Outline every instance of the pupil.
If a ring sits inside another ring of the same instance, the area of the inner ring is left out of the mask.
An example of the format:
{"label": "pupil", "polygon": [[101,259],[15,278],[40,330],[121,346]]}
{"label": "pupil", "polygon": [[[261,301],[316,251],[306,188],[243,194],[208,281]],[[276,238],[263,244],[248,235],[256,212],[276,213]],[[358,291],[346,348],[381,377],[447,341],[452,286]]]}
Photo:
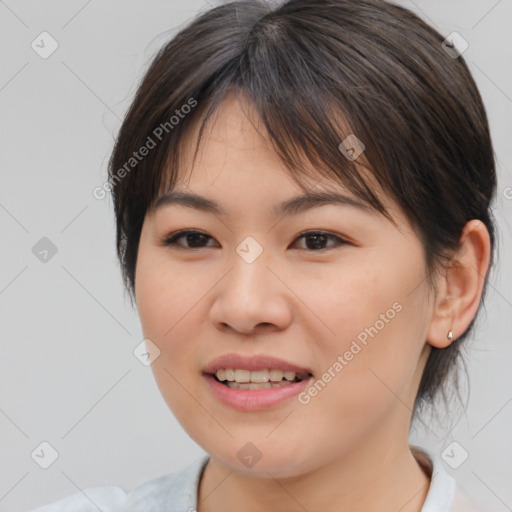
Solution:
{"label": "pupil", "polygon": [[314,248],[318,249],[319,248],[323,248],[318,246],[319,241],[321,246],[323,242],[325,242],[326,235],[320,234],[312,234],[314,235],[309,235],[308,238],[309,240],[313,239],[314,243],[313,242],[313,247],[310,247],[310,244],[307,243],[308,248]]}
{"label": "pupil", "polygon": [[[187,235],[187,242],[191,247],[200,246],[201,246],[201,240],[204,242],[205,235],[201,233],[191,233]],[[194,245],[194,237],[196,237],[195,240],[197,243],[197,238],[199,238],[199,245]]]}

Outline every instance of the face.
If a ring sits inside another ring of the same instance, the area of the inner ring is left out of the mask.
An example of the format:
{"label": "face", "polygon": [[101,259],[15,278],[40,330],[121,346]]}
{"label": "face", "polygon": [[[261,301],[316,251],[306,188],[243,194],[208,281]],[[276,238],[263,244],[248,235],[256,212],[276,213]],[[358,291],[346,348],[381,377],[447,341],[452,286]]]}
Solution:
{"label": "face", "polygon": [[[303,474],[363,450],[407,441],[411,410],[428,351],[425,342],[432,313],[432,299],[425,278],[423,246],[396,204],[380,194],[398,226],[379,214],[347,202],[306,203],[310,208],[279,211],[279,205],[305,193],[286,171],[267,140],[248,119],[236,101],[230,98],[221,107],[192,169],[191,150],[184,156],[182,174],[174,190],[202,196],[217,204],[221,213],[167,200],[146,216],[142,229],[136,271],[136,297],[143,333],[161,352],[151,366],[162,395],[184,429],[216,461],[235,471],[256,475],[282,477]],[[355,197],[338,184],[320,178],[306,191],[340,194],[357,201]],[[195,132],[186,140],[187,148],[195,147]],[[185,230],[196,231],[173,238],[169,236]]]}

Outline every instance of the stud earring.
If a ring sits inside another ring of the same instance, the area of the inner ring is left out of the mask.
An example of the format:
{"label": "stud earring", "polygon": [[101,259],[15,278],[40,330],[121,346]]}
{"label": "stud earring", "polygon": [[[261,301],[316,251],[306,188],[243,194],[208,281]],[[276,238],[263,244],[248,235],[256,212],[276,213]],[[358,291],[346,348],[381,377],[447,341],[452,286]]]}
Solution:
{"label": "stud earring", "polygon": [[448,340],[450,340],[450,342],[453,338],[453,334],[452,330],[450,330],[447,335]]}

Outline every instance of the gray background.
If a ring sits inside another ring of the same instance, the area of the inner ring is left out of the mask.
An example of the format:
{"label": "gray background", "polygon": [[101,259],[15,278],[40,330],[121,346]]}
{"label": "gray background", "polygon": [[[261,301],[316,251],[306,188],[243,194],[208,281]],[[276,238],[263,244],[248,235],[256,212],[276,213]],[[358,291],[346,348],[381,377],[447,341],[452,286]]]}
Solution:
{"label": "gray background", "polygon": [[[150,57],[173,33],[198,12],[209,7],[205,1],[38,1],[0,0],[0,131],[1,186],[0,191],[1,262],[0,269],[1,345],[0,376],[0,512],[25,510],[94,485],[116,484],[128,490],[159,475],[180,470],[203,452],[179,426],[162,398],[151,373],[131,352],[143,339],[137,315],[124,295],[114,249],[114,228],[111,199],[94,199],[92,190],[106,181],[106,163],[120,122]],[[470,353],[471,394],[467,415],[456,415],[451,425],[425,427],[420,423],[413,428],[412,442],[429,447],[440,456],[452,441],[459,443],[450,454],[460,459],[466,450],[470,456],[458,469],[446,468],[475,500],[491,505],[512,507],[512,450],[511,321],[512,315],[511,254],[512,171],[512,73],[511,0],[404,1],[400,3],[417,12],[445,35],[457,30],[470,44],[465,56],[483,96],[489,116],[499,167],[498,195],[494,211],[500,229],[498,255],[500,262],[491,277],[491,286]],[[45,440],[58,451],[58,459],[46,470],[38,466],[30,454]],[[60,47],[44,60],[30,46],[42,31],[48,31]],[[57,253],[42,263],[31,249],[45,236],[57,247]]]}

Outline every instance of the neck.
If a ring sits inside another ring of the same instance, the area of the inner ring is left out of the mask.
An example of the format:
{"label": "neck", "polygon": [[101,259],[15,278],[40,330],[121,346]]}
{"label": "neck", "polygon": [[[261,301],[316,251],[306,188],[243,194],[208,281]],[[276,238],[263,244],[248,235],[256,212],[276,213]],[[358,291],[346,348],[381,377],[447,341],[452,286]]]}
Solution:
{"label": "neck", "polygon": [[401,444],[384,442],[380,438],[379,442],[365,442],[364,447],[350,452],[306,474],[285,478],[260,478],[250,477],[233,472],[214,459],[210,459],[204,471],[199,488],[198,512],[222,512],[239,509],[248,512],[302,512],[307,511],[338,512],[342,511],[361,512],[396,510],[403,512],[420,512],[428,491],[430,479],[414,457],[407,442]]}

